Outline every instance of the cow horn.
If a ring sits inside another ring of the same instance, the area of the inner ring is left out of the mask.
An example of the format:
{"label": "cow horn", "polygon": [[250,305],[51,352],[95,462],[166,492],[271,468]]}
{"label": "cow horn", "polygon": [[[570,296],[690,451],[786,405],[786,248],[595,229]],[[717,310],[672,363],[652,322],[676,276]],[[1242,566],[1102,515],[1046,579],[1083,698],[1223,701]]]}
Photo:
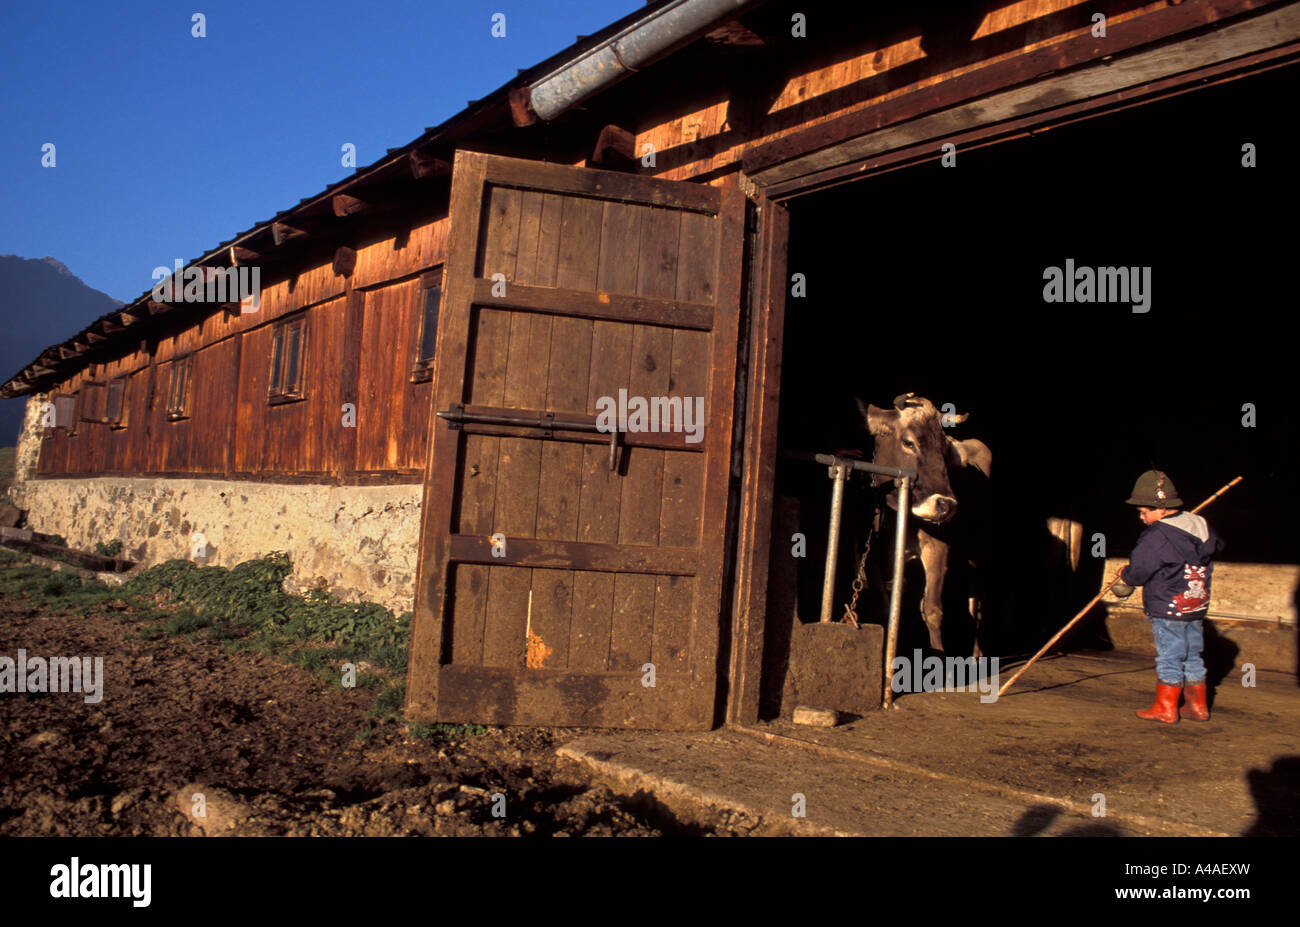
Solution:
{"label": "cow horn", "polygon": [[920,405],[920,401],[915,399],[915,392],[910,392],[895,397],[893,401],[894,407],[900,411],[909,407]]}

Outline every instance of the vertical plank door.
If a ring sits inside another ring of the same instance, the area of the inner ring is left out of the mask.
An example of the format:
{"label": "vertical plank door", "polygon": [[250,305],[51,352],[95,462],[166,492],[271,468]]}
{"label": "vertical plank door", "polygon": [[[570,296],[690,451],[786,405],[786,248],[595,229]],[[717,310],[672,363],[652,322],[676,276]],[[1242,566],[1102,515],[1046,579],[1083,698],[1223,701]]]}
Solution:
{"label": "vertical plank door", "polygon": [[[740,191],[461,151],[456,154],[452,183],[449,253],[437,334],[433,424],[425,482],[416,606],[408,675],[408,716],[414,720],[701,730],[712,725],[716,699],[725,530],[743,253],[744,200]],[[617,403],[622,389],[634,414],[636,397],[679,402],[653,432],[633,416],[616,435],[595,431],[604,401]],[[692,435],[682,418],[702,396],[705,423]]]}

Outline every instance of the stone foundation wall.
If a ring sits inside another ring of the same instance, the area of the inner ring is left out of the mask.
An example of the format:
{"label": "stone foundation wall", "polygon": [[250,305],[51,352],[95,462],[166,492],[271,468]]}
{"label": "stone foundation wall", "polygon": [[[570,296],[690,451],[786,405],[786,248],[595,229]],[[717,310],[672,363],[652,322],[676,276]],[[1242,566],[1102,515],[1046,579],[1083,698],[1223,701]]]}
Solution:
{"label": "stone foundation wall", "polygon": [[176,558],[227,567],[280,550],[289,554],[294,568],[284,587],[298,593],[322,587],[346,600],[376,602],[399,614],[412,609],[418,556],[422,486],[418,484],[367,487],[284,484],[203,479],[35,477],[47,395],[30,396],[18,445],[15,479],[9,493],[14,504],[27,511],[27,526],[39,532],[61,535],[72,548],[93,551],[97,543],[121,540],[124,556],[148,566]]}
{"label": "stone foundation wall", "polygon": [[28,525],[38,532],[62,535],[73,548],[93,551],[97,542],[122,541],[123,555],[149,566],[175,557],[227,567],[277,551],[288,552],[294,566],[285,588],[296,593],[321,586],[348,601],[374,601],[399,613],[412,610],[418,554],[422,486],[414,485],[364,487],[278,484],[198,479],[106,478],[26,479],[18,489],[18,505],[28,510]]}
{"label": "stone foundation wall", "polygon": [[26,405],[23,422],[18,437],[16,451],[14,480],[9,490],[10,497],[19,508],[25,508],[21,501],[22,488],[25,482],[35,477],[43,433],[42,420],[49,394],[39,393],[29,397]]}

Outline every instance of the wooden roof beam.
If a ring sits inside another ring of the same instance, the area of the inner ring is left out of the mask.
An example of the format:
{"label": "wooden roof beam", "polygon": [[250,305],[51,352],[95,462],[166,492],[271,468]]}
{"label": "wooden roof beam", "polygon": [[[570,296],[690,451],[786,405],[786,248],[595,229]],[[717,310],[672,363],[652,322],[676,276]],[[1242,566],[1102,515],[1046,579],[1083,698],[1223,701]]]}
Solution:
{"label": "wooden roof beam", "polygon": [[591,161],[594,164],[607,167],[626,168],[635,160],[635,134],[613,124],[604,127],[599,134]]}
{"label": "wooden roof beam", "polygon": [[374,204],[355,196],[347,194],[335,194],[332,198],[333,214],[337,217],[345,217],[374,211]]}
{"label": "wooden roof beam", "polygon": [[411,209],[414,199],[409,187],[405,189],[399,186],[390,186],[385,188],[377,188],[367,194],[364,198],[349,194],[336,194],[333,198],[333,211],[335,216],[341,218],[358,215],[377,216]]}
{"label": "wooden roof beam", "polygon": [[310,231],[298,225],[291,225],[286,222],[278,221],[272,223],[272,235],[274,243],[278,247],[289,241],[309,237]]}
{"label": "wooden roof beam", "polygon": [[229,249],[229,259],[232,266],[247,266],[251,264],[259,263],[261,259],[261,254],[254,250],[243,246],[232,245]]}
{"label": "wooden roof beam", "polygon": [[765,46],[769,43],[765,38],[752,31],[738,20],[732,20],[719,25],[704,35],[705,41],[712,45],[722,45],[742,47],[752,47]]}
{"label": "wooden roof beam", "polygon": [[451,174],[451,165],[448,161],[435,157],[427,152],[416,149],[412,149],[409,153],[408,158],[412,174],[417,180],[440,175]]}

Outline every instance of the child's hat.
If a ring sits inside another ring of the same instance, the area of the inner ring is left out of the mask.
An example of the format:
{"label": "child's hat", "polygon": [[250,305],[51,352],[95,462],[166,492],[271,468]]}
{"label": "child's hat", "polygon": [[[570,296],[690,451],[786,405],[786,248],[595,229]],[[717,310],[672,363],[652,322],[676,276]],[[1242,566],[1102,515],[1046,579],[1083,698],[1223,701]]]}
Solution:
{"label": "child's hat", "polygon": [[1136,481],[1131,497],[1127,500],[1127,504],[1155,508],[1177,508],[1182,506],[1182,502],[1173,483],[1163,471],[1151,470],[1143,473]]}

